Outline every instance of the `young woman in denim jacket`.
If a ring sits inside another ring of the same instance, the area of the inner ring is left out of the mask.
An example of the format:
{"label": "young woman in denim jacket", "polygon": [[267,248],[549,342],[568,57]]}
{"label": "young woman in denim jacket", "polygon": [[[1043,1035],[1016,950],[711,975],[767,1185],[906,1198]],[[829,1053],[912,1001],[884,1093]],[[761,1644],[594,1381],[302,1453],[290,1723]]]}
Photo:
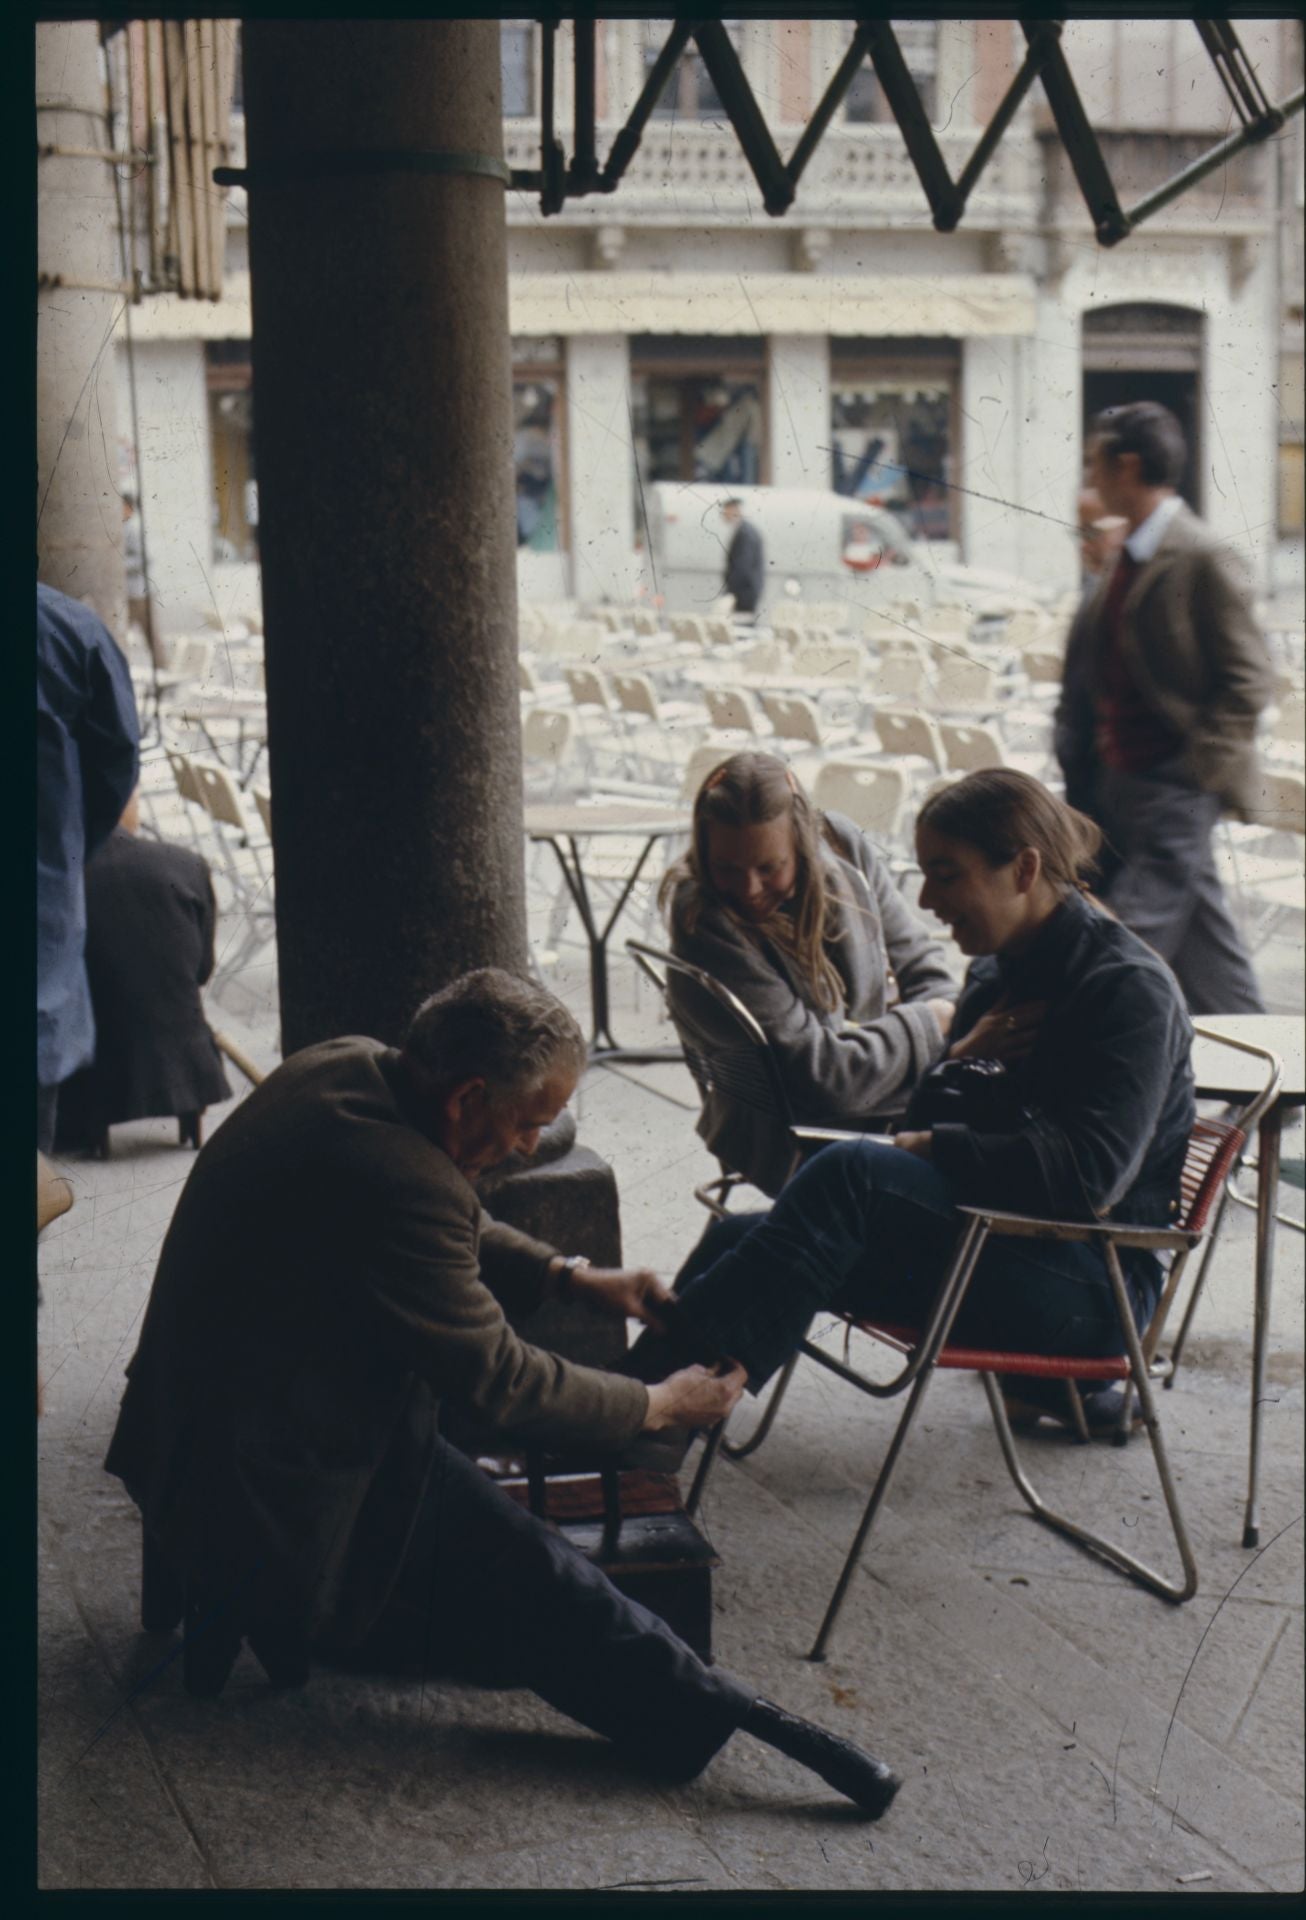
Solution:
{"label": "young woman in denim jacket", "polygon": [[[1115,1219],[1159,1226],[1173,1220],[1194,1108],[1190,1021],[1169,967],[1089,896],[1085,881],[1101,838],[1096,827],[1025,774],[993,769],[973,774],[929,796],[918,818],[915,843],[925,882],[921,903],[948,924],[971,964],[952,1026],[951,1057],[1001,1061],[1009,1095],[1001,1122],[908,1123],[890,1142],[866,1138],[825,1147],[795,1173],[769,1213],[738,1217],[712,1226],[678,1278],[675,1330],[644,1335],[634,1351],[640,1372],[662,1342],[698,1358],[729,1356],[744,1363],[754,1392],[789,1358],[817,1310],[862,1305],[892,1320],[918,1323],[926,1315],[957,1239],[959,1202],[1067,1220]],[[1007,1239],[988,1243],[953,1329],[958,1342],[1000,1349],[1104,1357],[1124,1350],[1103,1256],[1089,1244]],[[1137,1323],[1146,1324],[1159,1293],[1161,1267],[1151,1253],[1127,1250],[1121,1257]]]}

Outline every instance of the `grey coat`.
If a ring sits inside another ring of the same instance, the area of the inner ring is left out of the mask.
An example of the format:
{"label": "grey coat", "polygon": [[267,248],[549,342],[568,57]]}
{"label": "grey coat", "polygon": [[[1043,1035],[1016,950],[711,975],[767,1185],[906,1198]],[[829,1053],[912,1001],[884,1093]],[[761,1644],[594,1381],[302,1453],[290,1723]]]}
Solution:
{"label": "grey coat", "polygon": [[[958,989],[946,967],[942,949],[907,908],[872,842],[845,815],[825,815],[839,848],[823,848],[826,874],[837,901],[838,936],[826,948],[848,986],[844,1015],[820,1011],[783,950],[715,904],[704,903],[692,933],[685,924],[693,883],[684,882],[672,902],[671,945],[677,956],[708,971],[739,998],[763,1027],[780,1061],[795,1120],[802,1124],[857,1127],[877,1116],[903,1111],[914,1082],[943,1054],[945,1041],[935,1017],[922,1002],[932,998],[955,1000]],[[705,1099],[697,1130],[723,1165],[774,1196],[795,1166],[795,1147],[782,1123],[712,1091]],[[669,994],[673,1016],[686,1038],[710,1040],[672,977]]]}
{"label": "grey coat", "polygon": [[[1273,670],[1234,556],[1187,507],[1181,507],[1168,524],[1154,558],[1142,566],[1123,601],[1121,642],[1123,658],[1143,697],[1186,743],[1178,772],[1204,791],[1215,793],[1229,810],[1243,815],[1259,803],[1254,738],[1258,716],[1273,695]],[[1107,572],[1085,614],[1089,628],[1084,647],[1083,699],[1095,703],[1105,634],[1103,620],[1111,572]]]}

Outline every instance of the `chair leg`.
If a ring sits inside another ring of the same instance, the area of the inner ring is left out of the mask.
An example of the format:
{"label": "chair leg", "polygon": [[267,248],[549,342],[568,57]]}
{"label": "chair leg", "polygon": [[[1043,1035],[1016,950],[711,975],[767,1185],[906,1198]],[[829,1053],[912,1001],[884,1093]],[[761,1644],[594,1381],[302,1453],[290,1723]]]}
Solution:
{"label": "chair leg", "polygon": [[195,1111],[178,1115],[179,1144],[184,1146],[189,1144],[196,1152],[201,1147],[202,1113]]}
{"label": "chair leg", "polygon": [[684,1508],[686,1515],[691,1518],[695,1516],[708,1480],[724,1438],[724,1422],[720,1422],[708,1435]]}
{"label": "chair leg", "polygon": [[186,1582],[183,1654],[183,1678],[187,1692],[197,1698],[216,1698],[221,1694],[238,1656],[243,1638],[231,1601],[211,1603],[193,1579]]}
{"label": "chair leg", "polygon": [[1214,1220],[1211,1227],[1179,1330],[1169,1356],[1170,1370],[1163,1383],[1166,1389],[1172,1388],[1195,1313],[1200,1300],[1229,1197],[1229,1183],[1226,1183],[1220,1197]]}
{"label": "chair leg", "polygon": [[140,1615],[141,1627],[147,1632],[168,1632],[181,1623],[184,1611],[184,1592],[182,1584],[173,1571],[154,1536],[142,1525]]}
{"label": "chair leg", "polygon": [[1072,1379],[1067,1379],[1064,1383],[1077,1440],[1082,1444],[1090,1444],[1091,1437],[1087,1424],[1082,1398],[1077,1383]]}
{"label": "chair leg", "polygon": [[900,1454],[933,1373],[933,1366],[928,1366],[916,1379],[873,1488],[814,1644],[807,1657],[810,1662],[824,1662],[826,1650],[853,1575],[889,1486]]}
{"label": "chair leg", "polygon": [[245,1635],[251,1650],[259,1661],[270,1685],[279,1689],[303,1686],[309,1678],[310,1664],[305,1644],[300,1634],[275,1624],[261,1622],[249,1624]]}
{"label": "chair leg", "polygon": [[1176,1605],[1184,1603],[1198,1591],[1197,1569],[1164,1444],[1148,1372],[1125,1293],[1115,1247],[1108,1244],[1107,1253],[1131,1364],[1132,1383],[1150,1440],[1184,1575],[1180,1585],[1167,1581],[1151,1567],[1048,1507],[1027,1477],[1020,1462],[996,1377],[984,1372],[981,1376],[1008,1471],[1036,1518]]}
{"label": "chair leg", "polygon": [[778,1377],[756,1429],[746,1442],[733,1445],[722,1437],[721,1447],[728,1459],[737,1460],[745,1458],[757,1450],[766,1438],[776,1417],[800,1355],[799,1350],[795,1350]]}

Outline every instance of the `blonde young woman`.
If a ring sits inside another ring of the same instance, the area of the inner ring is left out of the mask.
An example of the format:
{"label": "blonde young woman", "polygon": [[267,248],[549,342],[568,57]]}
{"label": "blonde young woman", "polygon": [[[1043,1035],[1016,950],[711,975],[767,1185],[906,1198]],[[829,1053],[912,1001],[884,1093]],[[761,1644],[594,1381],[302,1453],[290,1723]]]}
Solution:
{"label": "blonde young woman", "polygon": [[[665,879],[661,896],[675,955],[704,969],[736,995],[762,1025],[779,1059],[795,1118],[802,1124],[860,1127],[904,1109],[914,1084],[947,1048],[957,990],[940,947],[905,905],[872,841],[845,815],[817,812],[789,768],[772,754],[737,753],[708,774],[695,799],[691,848]],[[698,1130],[718,1159],[770,1195],[777,1194],[796,1164],[794,1146],[784,1126],[712,1092],[706,1097]],[[669,993],[676,1024],[688,1040],[711,1038],[698,997],[691,1002],[673,977]]]}

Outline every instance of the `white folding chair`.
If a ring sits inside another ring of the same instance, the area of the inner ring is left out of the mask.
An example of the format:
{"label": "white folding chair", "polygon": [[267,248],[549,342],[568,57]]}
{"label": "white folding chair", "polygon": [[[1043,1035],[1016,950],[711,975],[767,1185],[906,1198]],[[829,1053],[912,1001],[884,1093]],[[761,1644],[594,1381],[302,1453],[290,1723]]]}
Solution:
{"label": "white folding chair", "polygon": [[946,770],[946,756],[936,723],[918,709],[877,706],[873,709],[872,720],[883,754],[891,758],[916,763],[917,785],[922,774],[927,779],[941,776]]}
{"label": "white folding chair", "polygon": [[863,830],[893,848],[900,842],[909,788],[907,776],[901,768],[880,763],[830,760],[817,772],[812,791],[813,804],[819,809],[844,813]]}

